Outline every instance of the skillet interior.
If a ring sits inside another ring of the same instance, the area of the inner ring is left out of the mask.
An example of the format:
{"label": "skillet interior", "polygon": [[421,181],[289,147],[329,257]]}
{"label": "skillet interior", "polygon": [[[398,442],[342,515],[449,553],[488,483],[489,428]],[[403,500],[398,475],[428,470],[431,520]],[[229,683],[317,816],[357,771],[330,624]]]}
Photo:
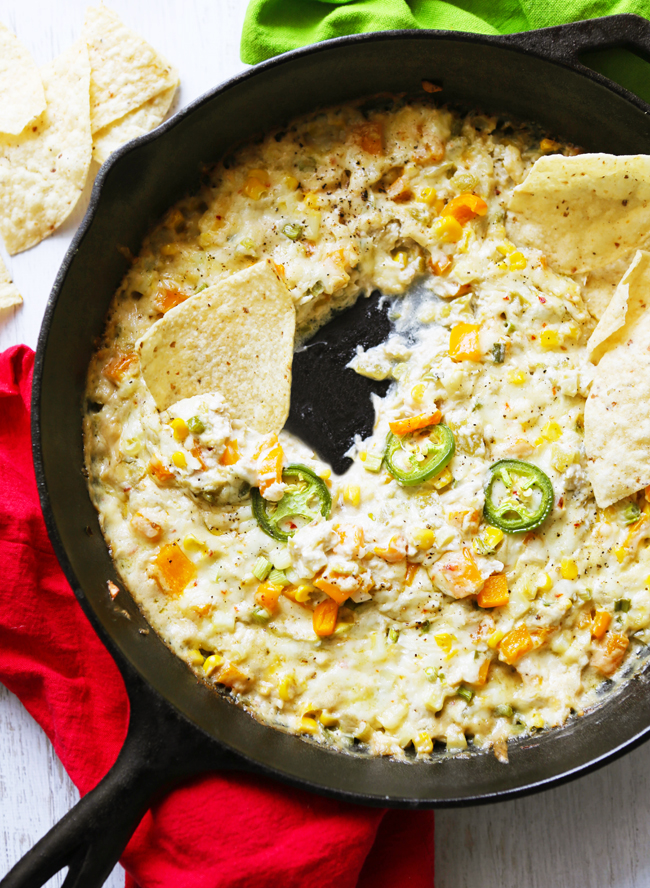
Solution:
{"label": "skillet interior", "polygon": [[383,91],[421,93],[422,78],[445,84],[440,99],[539,122],[548,130],[589,149],[620,153],[650,153],[650,120],[640,105],[595,79],[508,45],[508,39],[432,32],[393,33],[336,40],[262,65],[203,98],[156,133],[121,151],[98,178],[89,212],[57,278],[41,333],[37,358],[33,415],[37,474],[48,527],[57,552],[75,592],[111,650],[132,665],[155,690],[207,734],[270,771],[318,790],[373,803],[418,806],[472,803],[511,796],[552,784],[592,768],[641,740],[650,729],[649,674],[629,683],[600,709],[560,729],[510,744],[510,766],[500,765],[492,755],[476,755],[435,764],[403,763],[337,753],[264,726],[196,681],[184,664],[151,632],[126,592],[113,605],[106,591],[106,580],[117,578],[88,495],[83,470],[81,408],[86,372],[96,336],[101,332],[108,304],[128,264],[119,246],[136,253],[149,226],[184,193],[198,186],[200,165],[214,162],[232,145],[313,108]]}

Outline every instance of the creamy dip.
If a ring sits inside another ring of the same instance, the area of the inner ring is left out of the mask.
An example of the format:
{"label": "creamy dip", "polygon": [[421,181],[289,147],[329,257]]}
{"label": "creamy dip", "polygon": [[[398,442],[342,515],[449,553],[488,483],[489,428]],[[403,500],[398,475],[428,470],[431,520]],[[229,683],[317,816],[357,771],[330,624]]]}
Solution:
{"label": "creamy dip", "polygon": [[[582,412],[593,374],[584,347],[595,324],[582,302],[581,280],[552,272],[541,252],[508,242],[504,225],[508,196],[543,152],[576,153],[528,128],[474,113],[465,117],[425,102],[394,100],[345,106],[310,116],[239,149],[210,172],[200,193],[178,203],[151,233],[113,299],[104,335],[88,374],[85,443],[90,491],[119,574],[156,632],[203,679],[225,690],[261,721],[340,747],[360,744],[373,754],[403,757],[409,748],[426,758],[438,740],[450,751],[492,747],[504,759],[509,737],[559,724],[593,704],[602,681],[620,673],[650,639],[650,509],[643,494],[599,511],[585,471]],[[204,392],[159,412],[141,374],[136,342],[164,313],[195,294],[264,258],[272,258],[295,302],[299,343],[338,310],[377,289],[390,300],[391,334],[383,344],[357,354],[351,364],[359,374],[392,382],[385,398],[375,398],[376,420],[372,437],[354,442],[350,471],[338,478],[309,448],[284,430],[279,436],[283,465],[304,465],[322,479],[331,497],[331,512],[294,525],[286,542],[269,537],[254,518],[250,489],[260,486],[270,511],[290,489],[290,479],[273,478],[261,456],[270,441],[229,415],[220,392]],[[554,487],[551,515],[531,532],[505,533],[484,520],[485,490],[493,464],[503,459],[521,460],[542,469]],[[410,487],[391,475],[384,457],[391,422],[433,416],[454,434],[455,454],[439,473]],[[323,606],[334,622],[325,633],[319,618]]]}

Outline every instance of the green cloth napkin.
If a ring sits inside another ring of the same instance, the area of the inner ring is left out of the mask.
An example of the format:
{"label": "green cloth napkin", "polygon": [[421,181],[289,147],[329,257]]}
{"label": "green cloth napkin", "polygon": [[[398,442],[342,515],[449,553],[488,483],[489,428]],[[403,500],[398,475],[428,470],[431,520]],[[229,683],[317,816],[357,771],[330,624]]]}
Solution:
{"label": "green cloth napkin", "polygon": [[[454,3],[442,0],[297,0],[250,0],[245,18],[241,42],[241,57],[244,62],[254,64],[286,51],[338,36],[373,31],[426,28],[473,32],[493,35],[518,32],[616,13],[635,13],[650,19],[650,0],[458,0]],[[629,89],[650,103],[650,65],[624,48],[592,52],[582,58],[584,63]]]}

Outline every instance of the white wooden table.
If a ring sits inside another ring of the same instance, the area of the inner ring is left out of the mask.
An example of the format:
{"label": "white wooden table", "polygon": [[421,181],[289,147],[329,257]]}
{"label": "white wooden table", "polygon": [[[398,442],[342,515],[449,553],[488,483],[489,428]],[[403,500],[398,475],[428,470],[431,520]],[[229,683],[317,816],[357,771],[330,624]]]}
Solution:
{"label": "white wooden table", "polygon": [[[649,888],[650,880],[650,746],[646,746],[591,776],[562,788],[515,802],[436,814],[436,888]],[[13,696],[0,687],[0,876],[75,803],[78,795],[43,733]],[[246,67],[239,61],[239,41],[246,0],[109,0],[109,5],[176,64],[181,75],[180,106]],[[23,307],[0,317],[0,350],[22,341],[35,348],[43,311],[55,274],[85,209],[88,194],[69,221],[55,235],[32,250],[10,260],[4,256],[26,301]],[[0,21],[12,28],[42,65],[49,61],[80,35],[85,0],[0,0]],[[123,874],[118,866],[107,884],[112,888],[123,886]]]}

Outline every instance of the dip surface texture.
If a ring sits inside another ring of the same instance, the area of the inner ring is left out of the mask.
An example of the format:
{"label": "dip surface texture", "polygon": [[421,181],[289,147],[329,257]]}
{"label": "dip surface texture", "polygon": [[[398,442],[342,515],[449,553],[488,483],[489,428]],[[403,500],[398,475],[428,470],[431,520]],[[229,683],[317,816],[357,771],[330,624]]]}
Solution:
{"label": "dip surface texture", "polygon": [[[595,325],[581,298],[582,277],[555,273],[539,250],[517,246],[506,238],[505,211],[511,192],[545,150],[576,154],[533,129],[478,115],[461,116],[430,104],[383,101],[330,108],[241,148],[209,173],[202,191],[178,203],[148,237],[114,298],[88,377],[84,432],[90,491],[117,569],[154,630],[200,678],[227,692],[261,721],[344,749],[357,744],[375,755],[427,757],[439,741],[451,752],[490,747],[505,761],[509,737],[561,724],[596,703],[602,681],[624,673],[650,639],[650,510],[643,492],[601,511],[587,478],[583,436],[584,405],[595,372],[584,347]],[[307,446],[286,432],[266,435],[230,413],[228,391],[192,393],[159,412],[142,373],[140,339],[169,312],[239,272],[269,259],[295,306],[297,348],[336,311],[378,289],[390,302],[391,334],[383,344],[357,354],[351,365],[359,374],[392,382],[385,398],[375,398],[376,422],[372,437],[354,443],[350,471],[338,478]],[[505,533],[490,519],[511,499],[531,529]],[[486,511],[486,489],[498,461],[507,460],[494,478]]]}

